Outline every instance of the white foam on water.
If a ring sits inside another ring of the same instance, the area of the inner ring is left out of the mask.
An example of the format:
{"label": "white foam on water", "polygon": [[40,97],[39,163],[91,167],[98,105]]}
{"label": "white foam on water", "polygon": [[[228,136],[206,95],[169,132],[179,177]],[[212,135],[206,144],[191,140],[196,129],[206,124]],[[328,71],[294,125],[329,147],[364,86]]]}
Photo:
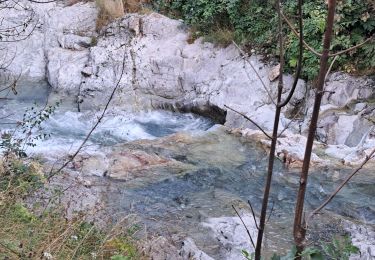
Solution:
{"label": "white foam on water", "polygon": [[[179,132],[187,131],[191,132],[207,130],[213,125],[210,120],[191,114],[183,114],[164,111],[156,111],[142,112],[136,114],[118,110],[111,110],[105,116],[92,134],[89,140],[85,145],[84,150],[88,153],[94,153],[100,151],[104,147],[126,142],[142,139],[153,139]],[[58,109],[50,118],[42,123],[40,132],[51,135],[43,140],[39,140],[35,141],[36,147],[27,147],[26,152],[32,155],[41,154],[47,157],[55,157],[73,153],[79,146],[96,123],[102,112],[95,112],[91,111],[81,112],[70,111],[66,109]],[[24,110],[19,109],[13,119],[21,118]],[[12,110],[14,111],[14,106],[10,107],[5,107],[8,113]],[[15,126],[8,125],[1,130],[10,129]],[[20,104],[20,107],[26,107],[26,104]]]}

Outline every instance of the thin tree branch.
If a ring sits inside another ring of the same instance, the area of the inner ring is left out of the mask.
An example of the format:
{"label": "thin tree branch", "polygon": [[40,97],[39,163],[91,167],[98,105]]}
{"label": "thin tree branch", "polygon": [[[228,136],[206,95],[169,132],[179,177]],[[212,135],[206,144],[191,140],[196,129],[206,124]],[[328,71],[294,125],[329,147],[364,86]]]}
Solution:
{"label": "thin tree branch", "polygon": [[98,118],[96,122],[87,135],[81,144],[76,151],[57,171],[53,172],[53,169],[51,169],[50,174],[47,179],[49,180],[54,176],[60,173],[68,164],[74,160],[74,159],[78,154],[89,139],[92,134],[97,127],[101,122],[104,117],[109,106],[113,98],[115,93],[120,85],[121,80],[123,76],[125,69],[126,54],[126,50],[125,49],[122,64],[121,73],[119,78],[114,88],[113,89],[111,94],[104,108],[102,113]]}
{"label": "thin tree branch", "polygon": [[322,98],[324,93],[323,93],[326,75],[328,70],[328,66],[329,52],[332,38],[336,4],[336,0],[328,0],[328,14],[327,14],[325,31],[323,43],[323,52],[320,58],[320,65],[318,78],[316,84],[316,91],[312,114],[306,144],[302,168],[300,176],[299,186],[296,203],[293,230],[294,241],[297,249],[296,252],[296,259],[301,259],[301,253],[304,249],[305,245],[306,231],[304,223],[304,206],[308,180],[312,150],[316,132]]}
{"label": "thin tree branch", "polygon": [[[261,260],[262,244],[264,233],[265,232],[268,204],[272,183],[273,172],[277,142],[278,131],[281,113],[282,108],[276,105],[276,109],[275,113],[273,129],[271,142],[270,153],[268,162],[267,173],[264,188],[263,195],[262,204],[259,223],[259,228],[256,245],[255,254],[255,260]],[[283,78],[284,56],[284,50],[283,25],[281,15],[281,1],[277,0],[276,3],[277,7],[278,19],[278,32],[279,44],[280,66],[280,72],[278,85],[277,98],[277,103],[281,102],[282,93],[283,89]],[[301,3],[302,0],[297,1]]]}
{"label": "thin tree branch", "polygon": [[232,207],[236,213],[237,215],[240,219],[244,227],[245,228],[250,240],[253,247],[255,248],[255,245],[250,232],[243,220],[239,213],[236,209],[234,205],[232,205]]}
{"label": "thin tree branch", "polygon": [[344,50],[337,52],[338,53],[329,54],[329,57],[335,57],[339,55],[341,55],[356,49],[361,47],[373,39],[374,39],[374,35],[372,35],[372,36],[368,38],[364,41],[361,43]]}
{"label": "thin tree branch", "polygon": [[255,224],[257,229],[259,230],[259,227],[257,223],[256,216],[251,203],[249,199],[248,202],[248,203],[250,207],[251,211],[254,221]]}
{"label": "thin tree branch", "polygon": [[329,73],[330,75],[331,69],[332,71],[333,66],[336,61],[338,57],[339,56],[335,56],[331,63],[325,76],[325,80],[324,80],[326,83]]}
{"label": "thin tree branch", "polygon": [[61,1],[59,0],[44,0],[46,1],[40,0],[41,1],[35,0],[26,0],[29,2],[41,4],[51,3]]}
{"label": "thin tree branch", "polygon": [[[299,34],[292,24],[285,15],[281,12],[281,15],[282,17],[290,28],[294,34],[298,37],[299,37]],[[312,47],[305,41],[303,39],[303,45],[309,50],[316,55],[320,57],[323,55],[317,51]]]}
{"label": "thin tree branch", "polygon": [[249,64],[253,70],[260,81],[263,87],[273,104],[276,106],[276,104],[272,97],[272,96],[266,85],[261,77],[258,72],[250,61],[246,59],[247,55],[238,45],[236,42],[232,41],[233,45],[238,49],[240,53],[244,58],[245,62]]}
{"label": "thin tree branch", "polygon": [[268,218],[266,222],[267,224],[269,222],[273,212],[274,212],[274,205],[275,205],[274,201],[272,201],[272,205]]}
{"label": "thin tree branch", "polygon": [[244,114],[226,105],[223,106],[234,112],[240,115],[245,118],[245,119],[249,121],[257,127],[264,135],[270,139],[272,139],[272,138],[269,134],[268,135],[262,127],[253,120]]}
{"label": "thin tree branch", "polygon": [[[281,103],[277,104],[277,106],[282,107],[286,106],[290,101],[295,91],[302,70],[303,56],[303,43],[304,39],[303,28],[303,18],[302,3],[298,3],[298,10],[299,16],[298,21],[299,19],[299,52],[297,69],[294,77],[294,81],[291,89],[286,99]],[[282,72],[283,71],[279,72],[282,73]]]}
{"label": "thin tree branch", "polygon": [[303,108],[304,107],[300,107],[296,114],[294,115],[283,129],[278,135],[278,138],[282,136],[282,135],[290,126],[293,121],[294,123],[294,121],[302,110]]}
{"label": "thin tree branch", "polygon": [[332,200],[341,190],[360,170],[364,167],[366,163],[374,157],[375,153],[375,147],[368,156],[367,155],[365,159],[361,164],[361,165],[356,168],[341,184],[337,187],[335,191],[331,193],[331,194],[320,206],[310,213],[308,217],[306,222],[312,219],[313,216],[317,214],[332,201]]}
{"label": "thin tree branch", "polygon": [[[333,57],[344,54],[348,52],[356,49],[361,47],[373,39],[374,39],[374,35],[371,36],[364,41],[363,42],[344,50],[340,51],[336,53],[329,54],[329,57]],[[295,35],[295,36],[299,37],[299,33],[298,32],[288,18],[282,13],[281,12],[282,17]],[[303,45],[309,50],[316,55],[320,57],[322,54],[317,51],[307,43],[307,42],[303,40]]]}

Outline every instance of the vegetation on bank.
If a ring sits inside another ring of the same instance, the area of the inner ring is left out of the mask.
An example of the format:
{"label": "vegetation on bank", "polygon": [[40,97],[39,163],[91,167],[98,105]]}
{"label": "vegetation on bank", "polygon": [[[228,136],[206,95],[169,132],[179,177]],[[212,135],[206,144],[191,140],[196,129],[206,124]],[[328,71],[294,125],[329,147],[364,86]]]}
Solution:
{"label": "vegetation on bank", "polygon": [[[86,219],[97,212],[77,212],[68,217],[66,213],[67,204],[61,203],[59,199],[63,192],[48,185],[46,176],[41,165],[35,160],[28,158],[25,147],[35,147],[36,141],[44,138],[49,135],[43,133],[41,123],[47,120],[54,113],[56,106],[47,106],[40,111],[34,107],[26,110],[21,121],[14,130],[0,132],[0,147],[2,155],[0,159],[0,259],[101,259],[124,260],[139,259],[136,241],[132,239],[135,229],[124,228],[118,225],[114,228],[108,226],[101,229]],[[39,194],[50,203],[44,203],[44,200],[33,199],[34,194]]]}
{"label": "vegetation on bank", "polygon": [[26,199],[35,192],[42,192],[45,196],[49,193],[45,185],[45,179],[41,167],[38,163],[17,158],[8,158],[2,162],[0,169],[0,259],[103,259],[124,260],[139,259],[136,243],[132,238],[131,230],[123,230],[119,227],[112,230],[108,227],[101,229],[97,228],[93,223],[87,222],[86,217],[91,213],[76,213],[72,218],[66,218],[64,205],[58,204],[54,206],[44,207],[36,201],[32,206],[27,204]]}
{"label": "vegetation on bank", "polygon": [[[192,34],[193,38],[204,36],[208,40],[224,45],[229,45],[233,39],[249,50],[254,49],[273,58],[277,56],[277,14],[273,1],[253,0],[249,1],[239,0],[155,0],[152,5],[157,11],[176,18],[181,18],[192,27]],[[331,50],[336,52],[361,43],[374,36],[375,30],[375,2],[371,0],[339,0],[338,4],[334,32],[334,37]],[[305,41],[318,52],[322,52],[322,42],[326,20],[327,9],[325,0],[312,0],[304,3],[303,12]],[[375,38],[359,48],[342,55],[335,62],[334,69],[356,74],[375,74]],[[285,54],[287,70],[291,71],[296,67],[298,58],[298,39],[289,27],[284,23],[285,42],[286,50]],[[303,57],[304,64],[302,75],[305,79],[312,80],[316,78],[319,68],[319,57],[305,49]],[[282,4],[283,12],[290,22],[297,28],[297,0],[284,0]]]}

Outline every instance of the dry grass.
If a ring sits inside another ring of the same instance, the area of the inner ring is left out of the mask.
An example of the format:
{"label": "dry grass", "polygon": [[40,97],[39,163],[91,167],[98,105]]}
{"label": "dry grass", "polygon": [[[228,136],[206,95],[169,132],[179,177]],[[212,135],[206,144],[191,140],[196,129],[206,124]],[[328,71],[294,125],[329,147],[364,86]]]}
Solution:
{"label": "dry grass", "polygon": [[104,10],[100,9],[98,13],[97,19],[96,22],[96,31],[99,32],[100,32],[102,28],[109,24],[113,19],[113,17]]}
{"label": "dry grass", "polygon": [[96,30],[99,31],[108,24],[115,19],[123,16],[124,14],[124,8],[123,1],[121,0],[115,0],[111,1],[105,0],[96,0],[96,3],[99,9],[98,16],[96,22]]}
{"label": "dry grass", "polygon": [[97,5],[99,8],[99,9],[104,11],[113,18],[118,18],[123,16],[124,14],[124,5],[122,0],[96,0]]}
{"label": "dry grass", "polygon": [[48,212],[41,216],[35,215],[20,203],[16,203],[7,207],[3,207],[0,216],[0,259],[46,259],[51,256],[55,259],[93,259],[93,255],[100,259],[109,259],[115,255],[127,256],[127,259],[138,259],[138,254],[136,244],[123,230],[120,233],[119,230],[108,232],[102,231],[98,229],[92,224],[85,222],[85,215],[78,215],[74,218],[68,220],[62,217],[62,212],[56,210]]}
{"label": "dry grass", "polygon": [[222,47],[226,47],[230,45],[233,41],[235,38],[235,34],[233,30],[226,28],[216,28],[218,29],[212,31],[208,34],[206,34],[198,29],[196,29],[198,28],[193,26],[190,28],[189,35],[187,41],[189,44],[193,44],[197,39],[203,37],[203,41],[208,42],[210,42],[218,46]]}
{"label": "dry grass", "polygon": [[[96,3],[99,9],[99,11],[96,23],[96,27],[97,31],[99,31],[115,19],[124,16],[125,13],[133,13],[137,12],[142,14],[151,12],[144,6],[152,2],[152,0],[114,0],[110,1],[106,0],[96,0]],[[81,1],[79,0],[70,0],[73,1]]]}
{"label": "dry grass", "polygon": [[126,13],[129,13],[142,12],[144,8],[144,5],[149,3],[152,1],[150,0],[123,0],[124,9]]}

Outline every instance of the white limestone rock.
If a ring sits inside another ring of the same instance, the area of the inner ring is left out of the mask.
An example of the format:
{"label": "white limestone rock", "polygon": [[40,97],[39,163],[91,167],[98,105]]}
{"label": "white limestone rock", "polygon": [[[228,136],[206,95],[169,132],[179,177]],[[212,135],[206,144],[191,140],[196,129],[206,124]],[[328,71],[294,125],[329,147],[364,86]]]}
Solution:
{"label": "white limestone rock", "polygon": [[53,48],[48,51],[47,55],[48,59],[47,70],[47,77],[48,81],[52,87],[57,90],[66,91],[76,93],[81,83],[81,79],[82,77],[81,72],[85,66],[85,65],[88,60],[88,51],[80,51],[80,52],[62,49],[60,48]]}
{"label": "white limestone rock", "polygon": [[[253,248],[249,241],[248,234],[239,217],[219,217],[217,218],[209,218],[206,222],[202,223],[203,226],[210,229],[212,234],[211,235],[217,239],[221,244],[221,248],[225,256],[223,259],[243,259],[242,250],[246,250],[250,253],[252,253]],[[253,218],[250,214],[243,214],[242,218],[245,223],[248,230],[253,238],[257,238],[257,230],[256,225]]]}

